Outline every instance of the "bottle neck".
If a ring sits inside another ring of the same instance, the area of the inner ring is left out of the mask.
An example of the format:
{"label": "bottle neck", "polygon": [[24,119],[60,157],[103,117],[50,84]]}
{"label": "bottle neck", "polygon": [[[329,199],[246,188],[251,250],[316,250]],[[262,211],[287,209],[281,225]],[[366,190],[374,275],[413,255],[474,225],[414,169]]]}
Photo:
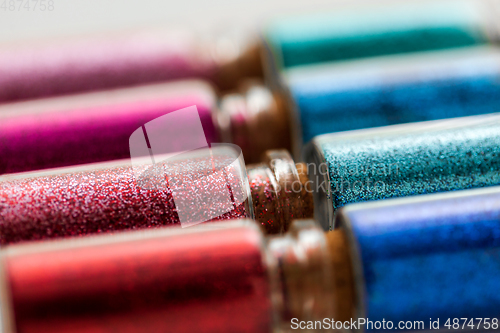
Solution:
{"label": "bottle neck", "polygon": [[488,39],[489,43],[497,44],[500,40],[500,23],[498,19],[500,12],[500,5],[497,0],[482,0],[475,5],[480,6],[479,16],[485,22],[483,28]]}
{"label": "bottle neck", "polygon": [[15,323],[13,311],[11,301],[11,293],[9,288],[9,284],[6,272],[6,268],[5,257],[2,253],[0,256],[0,332],[5,333],[15,333]]}
{"label": "bottle neck", "polygon": [[300,321],[322,321],[326,318],[341,321],[351,320],[353,312],[354,300],[352,270],[345,235],[340,229],[326,234],[314,220],[295,220],[286,236],[272,238],[269,240],[266,254],[270,270],[271,284],[274,291],[272,297],[275,308],[275,318],[278,330],[286,331],[290,329],[292,319],[296,318]]}
{"label": "bottle neck", "polygon": [[247,81],[241,87],[240,92],[226,95],[222,97],[216,119],[220,129],[223,141],[233,143],[237,145],[242,149],[246,162],[255,163],[259,161],[261,156],[266,150],[284,148],[289,150],[291,146],[291,137],[289,113],[285,105],[284,99],[279,93],[273,93],[260,83]]}
{"label": "bottle neck", "polygon": [[225,32],[215,37],[212,43],[211,54],[216,64],[215,82],[222,91],[230,90],[236,88],[241,80],[247,78],[263,78],[263,73],[262,50],[263,46],[261,40],[256,32],[232,30],[230,33]]}
{"label": "bottle neck", "polygon": [[314,208],[312,194],[310,183],[306,173],[306,168],[304,164],[295,164],[287,150],[270,150],[263,154],[262,163],[247,166],[247,172],[249,179],[250,191],[256,220],[261,224],[268,234],[277,234],[286,232],[289,229],[292,219],[313,218]]}
{"label": "bottle neck", "polygon": [[353,270],[348,239],[343,229],[336,229],[325,234],[328,250],[330,256],[332,272],[334,295],[334,303],[336,306],[334,310],[334,317],[336,321],[348,321],[354,317],[356,296]]}

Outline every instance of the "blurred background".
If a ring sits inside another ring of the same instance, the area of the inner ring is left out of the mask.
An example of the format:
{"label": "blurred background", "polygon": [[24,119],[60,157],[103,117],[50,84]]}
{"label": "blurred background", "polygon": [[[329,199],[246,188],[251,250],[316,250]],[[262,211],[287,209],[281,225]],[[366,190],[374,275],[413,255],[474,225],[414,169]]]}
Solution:
{"label": "blurred background", "polygon": [[[19,1],[10,1],[15,3],[16,8],[13,12],[5,8],[0,8],[0,42],[60,36],[68,36],[91,33],[112,31],[128,29],[186,27],[196,30],[213,30],[228,29],[232,27],[253,29],[269,19],[278,15],[319,11],[349,4],[355,2],[344,0],[306,0],[256,0],[252,1],[232,0],[218,0],[208,1],[198,0],[176,1],[144,0],[145,1],[131,0],[120,1],[114,0],[104,1],[92,0],[54,0],[54,9],[50,11],[35,11],[22,8],[18,11]],[[9,7],[9,0],[1,0],[0,3]],[[355,3],[367,2],[359,0]]]}

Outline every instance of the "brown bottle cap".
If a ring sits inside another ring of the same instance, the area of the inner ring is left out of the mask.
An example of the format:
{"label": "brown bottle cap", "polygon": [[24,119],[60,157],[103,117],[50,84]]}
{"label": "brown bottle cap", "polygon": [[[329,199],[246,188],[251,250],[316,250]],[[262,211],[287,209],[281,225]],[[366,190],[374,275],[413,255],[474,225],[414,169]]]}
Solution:
{"label": "brown bottle cap", "polygon": [[218,63],[215,75],[215,84],[223,91],[236,89],[240,81],[246,78],[263,78],[262,50],[263,46],[260,38],[255,34],[251,34],[239,32],[224,34],[215,39],[213,52],[215,60]]}
{"label": "brown bottle cap", "polygon": [[268,233],[273,234],[282,233],[288,230],[292,220],[296,219],[313,218],[313,202],[312,193],[309,186],[309,180],[306,173],[306,168],[304,164],[299,164],[297,168],[289,152],[285,150],[271,150],[266,152],[263,156],[261,164],[247,166],[247,168],[254,210],[256,220],[262,224]]}
{"label": "brown bottle cap", "polygon": [[335,306],[334,311],[334,317],[336,321],[348,321],[354,316],[355,296],[354,280],[350,253],[349,252],[348,241],[347,237],[342,229],[338,229],[326,233],[327,244],[330,255],[332,270],[334,302]]}
{"label": "brown bottle cap", "polygon": [[290,149],[291,141],[290,122],[283,98],[277,93],[273,93],[258,81],[246,81],[242,85],[239,93],[235,93],[226,95],[221,99],[220,108],[217,114],[217,121],[221,130],[222,139],[226,142],[230,142],[237,145],[242,149],[245,160],[250,163],[255,163],[260,161],[260,157],[266,150],[283,148],[284,149]]}
{"label": "brown bottle cap", "polygon": [[247,166],[247,171],[250,186],[255,218],[263,227],[268,234],[278,234],[284,232],[284,222],[277,205],[277,183],[273,173],[265,164],[255,164]]}

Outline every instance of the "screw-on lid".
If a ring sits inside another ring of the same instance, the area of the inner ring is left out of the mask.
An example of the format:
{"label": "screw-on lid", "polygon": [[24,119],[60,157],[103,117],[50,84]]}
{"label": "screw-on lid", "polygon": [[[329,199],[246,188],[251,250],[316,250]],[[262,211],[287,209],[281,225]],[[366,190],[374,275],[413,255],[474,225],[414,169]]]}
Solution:
{"label": "screw-on lid", "polygon": [[214,80],[218,87],[223,90],[235,89],[243,78],[262,78],[263,76],[261,51],[262,47],[262,42],[255,33],[239,31],[233,31],[230,33],[224,33],[215,38],[212,45],[212,56],[217,66]]}
{"label": "screw-on lid", "polygon": [[305,165],[301,163],[296,166],[289,152],[285,150],[271,150],[264,153],[261,164],[247,166],[247,170],[256,220],[261,223],[268,233],[274,234],[278,233],[282,233],[288,230],[293,219],[313,218],[313,200]]}
{"label": "screw-on lid", "polygon": [[290,149],[290,131],[289,116],[285,106],[283,98],[277,93],[273,93],[259,82],[253,81],[246,81],[242,85],[239,93],[228,94],[221,99],[220,109],[217,115],[217,121],[221,130],[221,135],[224,141],[233,143],[237,145],[242,149],[244,157],[247,162],[253,163],[258,162],[260,157],[266,150],[282,148]]}

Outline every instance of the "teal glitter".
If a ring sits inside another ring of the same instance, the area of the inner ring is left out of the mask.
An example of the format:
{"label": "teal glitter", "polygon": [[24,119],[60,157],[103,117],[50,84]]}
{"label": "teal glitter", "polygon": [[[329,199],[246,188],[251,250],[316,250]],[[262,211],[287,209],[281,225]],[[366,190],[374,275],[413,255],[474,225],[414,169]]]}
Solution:
{"label": "teal glitter", "polygon": [[278,68],[287,68],[300,65],[322,62],[401,53],[457,47],[485,43],[488,39],[486,32],[489,23],[484,2],[475,1],[438,1],[433,3],[427,2],[399,4],[388,6],[368,6],[346,10],[341,9],[336,12],[285,18],[272,22],[263,33]]}
{"label": "teal glitter", "polygon": [[[319,194],[319,200],[328,201],[330,206],[325,211],[326,216],[318,216],[324,225],[331,223],[335,211],[342,206],[351,203],[422,194],[489,186],[500,184],[500,113],[490,115],[458,118],[454,119],[383,127],[371,129],[324,135],[316,137],[310,146],[306,161],[315,163],[318,177],[314,175],[312,168],[308,169],[312,181],[321,185],[320,172],[327,169],[328,190],[325,195]],[[324,207],[329,204],[318,204]],[[326,168],[321,166],[322,162]]]}

